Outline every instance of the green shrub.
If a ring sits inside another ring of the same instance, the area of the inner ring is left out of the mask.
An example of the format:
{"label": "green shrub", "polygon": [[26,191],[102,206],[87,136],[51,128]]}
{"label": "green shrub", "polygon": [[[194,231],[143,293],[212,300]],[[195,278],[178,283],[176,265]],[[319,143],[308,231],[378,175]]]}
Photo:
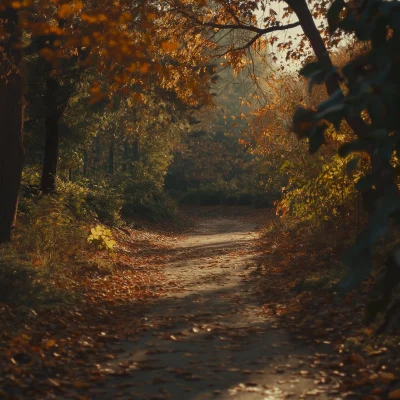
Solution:
{"label": "green shrub", "polygon": [[251,205],[255,207],[269,207],[273,205],[273,201],[277,199],[278,195],[274,193],[267,193],[248,190],[242,182],[232,181],[228,182],[222,181],[217,181],[219,182],[203,184],[197,187],[190,188],[180,197],[180,203],[191,205],[223,205],[228,206],[241,205],[239,206]]}
{"label": "green shrub", "polygon": [[94,211],[99,221],[105,224],[116,224],[120,222],[120,216],[122,207],[124,202],[122,196],[122,188],[115,188],[110,182],[103,180],[98,183],[89,185],[87,194],[85,199],[90,209]]}
{"label": "green shrub", "polygon": [[134,180],[131,179],[124,189],[124,204],[122,208],[122,214],[126,217],[136,217],[138,216],[155,222],[159,220],[176,218],[177,212],[177,203],[169,197],[164,191],[163,185],[156,179],[144,171],[139,172]]}
{"label": "green shrub", "polygon": [[77,223],[76,219],[70,209],[66,198],[61,195],[42,196],[33,204],[31,212],[23,217],[20,221],[16,234],[16,245],[34,261],[34,266],[38,265],[42,270],[51,271],[65,264],[69,259],[73,255],[80,251],[86,244],[86,234],[84,228]]}
{"label": "green shrub", "polygon": [[221,185],[211,183],[207,183],[194,188],[189,188],[186,193],[183,194],[180,199],[180,202],[184,204],[201,205],[221,205],[225,203],[227,199],[228,195],[226,188],[222,188]]}
{"label": "green shrub", "polygon": [[57,196],[60,202],[62,202],[73,217],[81,219],[90,219],[96,216],[93,209],[87,201],[87,197],[90,190],[82,184],[80,184],[69,182],[65,182],[59,181],[57,184]]}

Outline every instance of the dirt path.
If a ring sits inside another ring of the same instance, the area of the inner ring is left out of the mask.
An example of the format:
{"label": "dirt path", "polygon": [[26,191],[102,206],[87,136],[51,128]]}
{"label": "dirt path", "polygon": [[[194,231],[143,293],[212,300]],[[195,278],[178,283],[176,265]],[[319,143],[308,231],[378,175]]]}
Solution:
{"label": "dirt path", "polygon": [[283,331],[262,316],[251,288],[245,278],[251,269],[258,224],[256,218],[214,214],[208,217],[201,216],[195,229],[179,243],[167,262],[167,296],[157,300],[149,310],[143,323],[145,327],[137,342],[124,342],[117,347],[118,356],[101,367],[106,370],[122,366],[129,373],[125,376],[110,378],[97,394],[91,391],[89,398],[139,399],[246,399],[276,400],[290,398],[340,399],[336,395],[335,382],[324,384],[324,374],[314,362],[315,349],[293,343]]}

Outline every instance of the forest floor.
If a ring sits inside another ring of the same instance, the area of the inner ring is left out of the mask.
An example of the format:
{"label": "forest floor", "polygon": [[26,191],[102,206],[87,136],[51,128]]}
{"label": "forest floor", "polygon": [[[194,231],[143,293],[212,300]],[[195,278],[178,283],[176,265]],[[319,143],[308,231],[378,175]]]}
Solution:
{"label": "forest floor", "polygon": [[301,245],[292,238],[268,236],[261,228],[274,220],[273,212],[238,208],[207,208],[186,209],[194,225],[181,234],[155,234],[132,231],[119,238],[116,262],[120,264],[120,273],[110,277],[93,277],[88,280],[85,305],[77,305],[67,310],[31,311],[24,322],[24,328],[15,335],[3,329],[0,345],[0,398],[15,399],[161,399],[255,399],[274,400],[310,398],[315,399],[357,399],[374,400],[400,397],[396,384],[400,376],[396,348],[377,343],[369,330],[360,325],[363,293],[338,301],[321,285],[311,297],[309,287],[298,292],[298,284],[305,268],[309,277],[332,262],[335,249],[329,246],[314,248]]}

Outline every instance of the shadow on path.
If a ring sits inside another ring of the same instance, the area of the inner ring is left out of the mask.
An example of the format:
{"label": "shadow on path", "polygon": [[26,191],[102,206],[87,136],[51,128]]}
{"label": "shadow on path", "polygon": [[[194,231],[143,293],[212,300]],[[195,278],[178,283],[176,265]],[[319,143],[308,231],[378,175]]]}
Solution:
{"label": "shadow on path", "polygon": [[[115,348],[113,358],[95,366],[106,379],[94,389],[87,389],[86,398],[105,399],[180,399],[184,400],[221,399],[253,399],[276,400],[292,398],[297,399],[308,397],[315,399],[337,398],[336,382],[324,380],[324,373],[314,359],[315,348],[291,342],[287,333],[277,327],[272,320],[265,320],[257,305],[252,288],[246,279],[256,255],[254,245],[258,222],[235,215],[215,218],[201,218],[196,229],[180,242],[180,247],[170,250],[165,271],[168,283],[166,289],[168,294],[155,302],[141,322],[138,339],[119,343]],[[329,359],[329,348],[320,348],[320,359]]]}

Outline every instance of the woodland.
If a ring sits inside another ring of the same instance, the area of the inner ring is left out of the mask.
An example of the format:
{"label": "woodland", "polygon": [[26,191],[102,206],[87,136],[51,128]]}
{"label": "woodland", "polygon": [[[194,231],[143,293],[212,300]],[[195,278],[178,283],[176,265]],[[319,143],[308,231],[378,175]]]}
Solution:
{"label": "woodland", "polygon": [[293,398],[380,400],[400,398],[400,254],[398,226],[400,222],[400,2],[391,0],[0,0],[0,399],[254,399],[275,400]]}

